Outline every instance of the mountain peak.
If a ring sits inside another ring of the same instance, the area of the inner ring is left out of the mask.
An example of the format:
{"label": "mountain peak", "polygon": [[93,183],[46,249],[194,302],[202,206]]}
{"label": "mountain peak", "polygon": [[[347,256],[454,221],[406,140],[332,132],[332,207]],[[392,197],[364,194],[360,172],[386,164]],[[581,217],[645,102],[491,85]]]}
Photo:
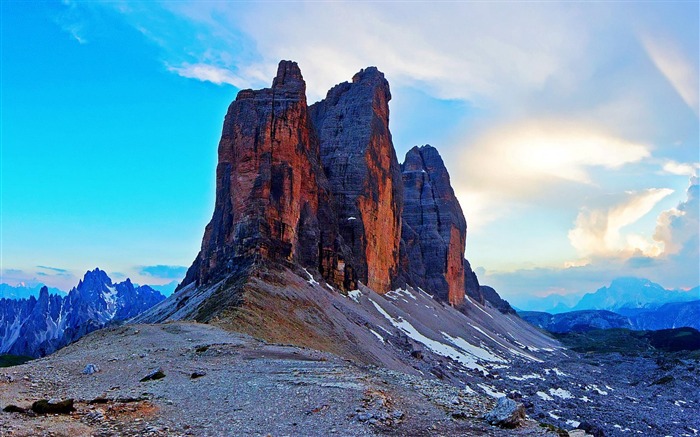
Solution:
{"label": "mountain peak", "polygon": [[300,69],[297,63],[293,61],[283,60],[279,63],[276,77],[273,79],[272,88],[289,87],[288,86],[305,88],[305,83]]}
{"label": "mountain peak", "polygon": [[86,272],[82,280],[79,285],[79,289],[81,284],[84,286],[88,286],[92,287],[93,284],[104,284],[108,286],[113,286],[112,281],[105,271],[100,270],[99,268],[95,268],[94,270]]}

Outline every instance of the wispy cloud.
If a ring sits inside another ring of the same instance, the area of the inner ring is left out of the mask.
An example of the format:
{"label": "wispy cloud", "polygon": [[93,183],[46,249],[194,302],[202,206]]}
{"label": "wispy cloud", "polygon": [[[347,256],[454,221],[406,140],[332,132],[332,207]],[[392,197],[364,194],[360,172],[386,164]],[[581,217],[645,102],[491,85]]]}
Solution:
{"label": "wispy cloud", "polygon": [[37,268],[48,270],[60,273],[65,273],[69,271],[66,269],[54,267],[38,265]]}
{"label": "wispy cloud", "polygon": [[250,84],[227,69],[201,63],[197,64],[185,64],[176,67],[168,65],[166,69],[183,77],[214,83],[218,85],[225,84],[233,85],[238,88],[248,88]]}
{"label": "wispy cloud", "polygon": [[81,44],[85,44],[89,41],[86,36],[86,22],[83,15],[84,11],[78,8],[78,3],[70,0],[62,0],[62,3],[65,7],[63,11],[55,18],[57,24],[76,41]]}
{"label": "wispy cloud", "polygon": [[184,266],[160,265],[154,265],[152,266],[143,266],[139,268],[139,273],[143,275],[148,276],[159,278],[170,279],[181,279],[185,274],[188,268]]}
{"label": "wispy cloud", "polygon": [[698,96],[700,91],[698,87],[698,77],[699,75],[698,66],[692,62],[680,49],[673,41],[667,38],[661,38],[648,35],[643,35],[641,39],[646,50],[653,63],[666,78],[686,104],[697,114],[700,115]]}

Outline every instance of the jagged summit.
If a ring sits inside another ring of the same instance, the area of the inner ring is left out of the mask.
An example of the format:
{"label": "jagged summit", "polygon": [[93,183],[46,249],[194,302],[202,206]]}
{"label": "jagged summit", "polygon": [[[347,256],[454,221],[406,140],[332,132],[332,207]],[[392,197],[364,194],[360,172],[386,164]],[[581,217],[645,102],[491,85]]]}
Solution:
{"label": "jagged summit", "polygon": [[465,290],[465,267],[463,258],[465,249],[467,224],[458,201],[451,186],[449,175],[442,159],[437,150],[429,145],[409,149],[402,167],[405,201],[403,216],[402,236],[404,251],[403,270],[408,282],[412,284],[434,292],[443,300],[459,306],[464,300]]}
{"label": "jagged summit", "polygon": [[450,183],[449,174],[437,150],[429,145],[410,149],[403,164],[399,164],[389,128],[389,82],[375,66],[362,69],[353,78],[332,88],[324,99],[310,106],[306,105],[305,83],[298,65],[292,61],[281,61],[271,88],[241,91],[226,115],[219,148],[216,183],[216,202],[211,222],[206,227],[201,250],[180,287],[194,284],[198,287],[216,282],[232,274],[246,276],[256,260],[279,262],[316,272],[331,285],[345,291],[356,289],[361,282],[381,294],[406,285],[424,288],[442,300],[458,306],[464,301],[465,289],[479,297],[479,283],[463,256],[466,239],[466,221]]}
{"label": "jagged summit", "polygon": [[279,63],[276,77],[273,79],[272,88],[291,87],[300,87],[301,89],[305,89],[305,83],[301,71],[296,62],[292,61],[284,61],[284,60]]}
{"label": "jagged summit", "polygon": [[[434,147],[426,145],[409,150],[403,165],[399,164],[389,128],[389,84],[377,67],[369,67],[329,91],[326,98],[307,107],[303,79],[296,63],[281,61],[272,88],[242,91],[228,109],[218,150],[215,209],[205,230],[202,248],[178,290],[172,296],[134,320],[138,322],[189,320],[212,323],[274,342],[296,344],[395,369],[408,371],[425,366],[430,359],[411,364],[404,352],[428,347],[435,354],[460,360],[462,351],[483,346],[491,351],[478,358],[513,355],[538,360],[529,352],[519,352],[520,345],[551,348],[554,343],[513,315],[501,315],[481,293],[479,283],[464,256],[467,225],[442,158]],[[387,332],[392,342],[385,341],[380,332]]]}
{"label": "jagged summit", "polygon": [[28,299],[0,299],[0,353],[7,353],[37,357],[49,354],[90,332],[111,323],[128,320],[166,298],[148,286],[134,287],[130,280],[114,284],[105,271],[98,268],[86,272],[82,280],[66,295],[50,294],[46,286],[41,288],[38,299],[32,296]]}
{"label": "jagged summit", "polygon": [[327,98],[310,106],[310,112],[314,127],[320,142],[320,154],[324,172],[328,179],[334,201],[342,249],[338,255],[345,269],[352,268],[352,273],[344,276],[357,277],[344,287],[352,290],[358,280],[379,292],[385,292],[397,285],[399,256],[401,212],[403,205],[403,188],[401,183],[400,168],[393,145],[389,128],[389,85],[381,72],[373,66],[355,74],[352,82],[339,85],[329,91]]}

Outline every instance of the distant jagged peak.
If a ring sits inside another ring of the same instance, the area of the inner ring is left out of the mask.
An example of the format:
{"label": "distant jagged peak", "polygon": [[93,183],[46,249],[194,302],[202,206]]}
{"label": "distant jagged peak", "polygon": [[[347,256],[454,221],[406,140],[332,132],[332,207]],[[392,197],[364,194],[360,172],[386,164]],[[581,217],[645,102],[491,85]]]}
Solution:
{"label": "distant jagged peak", "polygon": [[85,274],[82,280],[80,280],[77,289],[88,288],[93,288],[97,285],[103,284],[107,286],[113,286],[112,281],[105,271],[101,270],[97,267],[93,270],[88,270]]}

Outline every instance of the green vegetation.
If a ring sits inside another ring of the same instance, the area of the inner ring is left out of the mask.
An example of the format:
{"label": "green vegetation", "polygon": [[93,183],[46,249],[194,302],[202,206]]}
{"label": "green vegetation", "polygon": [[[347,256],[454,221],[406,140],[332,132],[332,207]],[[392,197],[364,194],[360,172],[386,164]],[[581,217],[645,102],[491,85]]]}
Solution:
{"label": "green vegetation", "polygon": [[20,365],[26,363],[34,358],[27,356],[9,355],[0,355],[0,367],[8,367]]}
{"label": "green vegetation", "polygon": [[612,353],[616,352],[625,355],[638,355],[643,353],[659,351],[666,352],[678,352],[683,351],[693,356],[700,354],[700,332],[692,328],[679,328],[654,331],[636,331],[625,329],[594,330],[586,332],[573,332],[562,334],[554,334],[557,339],[576,352],[585,353]]}

